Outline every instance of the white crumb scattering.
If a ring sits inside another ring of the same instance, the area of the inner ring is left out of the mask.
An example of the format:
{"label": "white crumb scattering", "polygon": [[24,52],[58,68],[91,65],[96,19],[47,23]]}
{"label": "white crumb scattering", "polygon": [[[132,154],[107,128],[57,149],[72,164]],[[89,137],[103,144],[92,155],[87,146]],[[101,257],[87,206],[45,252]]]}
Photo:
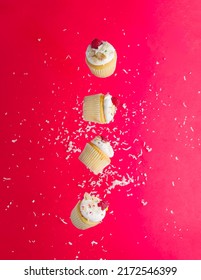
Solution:
{"label": "white crumb scattering", "polygon": [[183,106],[187,108],[187,106],[185,102],[183,102]]}
{"label": "white crumb scattering", "polygon": [[136,155],[130,154],[128,156],[136,160],[137,160],[137,157],[135,156]]}
{"label": "white crumb scattering", "polygon": [[142,156],[143,154],[143,153],[142,149],[141,149],[139,154],[137,156],[138,158]]}
{"label": "white crumb scattering", "polygon": [[35,200],[32,200],[32,203],[35,203]]}
{"label": "white crumb scattering", "polygon": [[124,69],[123,68],[123,72],[126,74],[128,74],[128,71]]}
{"label": "white crumb scattering", "polygon": [[[81,152],[81,149],[77,148],[74,142],[73,141],[69,141],[67,150],[65,151],[68,153],[72,153]],[[71,156],[69,155],[65,158],[67,159]]]}
{"label": "white crumb scattering", "polygon": [[125,109],[127,108],[127,105],[125,103],[121,106]]}
{"label": "white crumb scattering", "polygon": [[186,76],[184,75],[183,79],[184,77],[184,81],[186,81]]}
{"label": "white crumb scattering", "polygon": [[194,132],[194,128],[192,127],[190,127],[191,131]]}
{"label": "white crumb scattering", "polygon": [[143,199],[141,199],[141,202],[143,206],[145,206],[149,203]]}
{"label": "white crumb scattering", "polygon": [[103,245],[102,247],[102,251],[105,252],[109,252],[103,248]]}
{"label": "white crumb scattering", "polygon": [[133,194],[131,193],[125,195],[128,197],[133,196]]}
{"label": "white crumb scattering", "polygon": [[159,65],[160,64],[159,61],[156,61],[156,65]]}
{"label": "white crumb scattering", "polygon": [[68,244],[72,246],[73,244],[73,243],[69,241]]}
{"label": "white crumb scattering", "polygon": [[10,181],[11,179],[12,178],[4,177],[3,176],[3,181]]}
{"label": "white crumb scattering", "polygon": [[91,241],[92,246],[95,245],[97,245],[99,243],[95,241]]}
{"label": "white crumb scattering", "polygon": [[127,173],[127,179],[124,175],[121,179],[122,180],[117,180],[117,179],[113,181],[112,182],[111,186],[109,186],[106,190],[108,193],[117,186],[125,186],[131,184],[129,183],[134,183],[134,178],[129,176]]}
{"label": "white crumb scattering", "polygon": [[175,182],[173,180],[172,182],[172,186],[174,187],[175,186]]}
{"label": "white crumb scattering", "polygon": [[41,38],[37,38],[37,41],[40,42],[41,42],[42,39]]}
{"label": "white crumb scattering", "polygon": [[121,149],[126,151],[132,148],[131,147],[131,146],[127,148],[123,148]]}
{"label": "white crumb scattering", "polygon": [[71,59],[71,56],[68,54],[65,59],[68,60],[66,59]]}
{"label": "white crumb scattering", "polygon": [[61,218],[59,218],[62,223],[67,224],[68,224],[65,220],[60,217]]}
{"label": "white crumb scattering", "polygon": [[29,243],[33,244],[37,241],[34,240],[28,240]]}
{"label": "white crumb scattering", "polygon": [[179,161],[178,160],[180,159],[176,156],[175,155],[175,160]]}
{"label": "white crumb scattering", "polygon": [[169,213],[174,214],[174,211],[172,210],[169,211],[171,212]]}
{"label": "white crumb scattering", "polygon": [[17,139],[15,139],[11,140],[12,143],[16,143],[17,141]]}

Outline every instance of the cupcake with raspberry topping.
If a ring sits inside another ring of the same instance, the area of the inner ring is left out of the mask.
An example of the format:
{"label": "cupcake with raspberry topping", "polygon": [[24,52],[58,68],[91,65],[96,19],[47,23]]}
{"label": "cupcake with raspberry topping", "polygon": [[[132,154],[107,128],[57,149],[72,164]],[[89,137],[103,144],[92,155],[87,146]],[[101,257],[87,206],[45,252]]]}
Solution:
{"label": "cupcake with raspberry topping", "polygon": [[84,230],[95,226],[101,223],[105,216],[108,208],[108,202],[100,199],[99,197],[85,193],[83,199],[79,201],[73,209],[71,213],[70,218],[74,226],[78,228],[79,229]]}
{"label": "cupcake with raspberry topping", "polygon": [[114,155],[114,153],[113,149],[110,144],[110,143],[105,137],[101,136],[96,136],[93,140],[86,144],[85,147],[79,157],[79,160],[92,172],[97,175],[98,174],[103,172],[103,169],[111,163],[111,159]]}
{"label": "cupcake with raspberry topping", "polygon": [[86,63],[88,66],[91,72],[96,76],[101,78],[105,78],[111,76],[114,72],[116,68],[117,55],[116,51],[112,45],[106,41],[102,41],[96,38],[91,43],[87,48],[86,53]]}
{"label": "cupcake with raspberry topping", "polygon": [[116,113],[117,108],[119,104],[119,102],[118,98],[114,97],[113,97],[108,93],[104,95],[104,94],[100,93],[100,94],[91,95],[87,96],[84,98],[83,107],[83,120],[103,124],[107,124],[114,120],[114,116]]}

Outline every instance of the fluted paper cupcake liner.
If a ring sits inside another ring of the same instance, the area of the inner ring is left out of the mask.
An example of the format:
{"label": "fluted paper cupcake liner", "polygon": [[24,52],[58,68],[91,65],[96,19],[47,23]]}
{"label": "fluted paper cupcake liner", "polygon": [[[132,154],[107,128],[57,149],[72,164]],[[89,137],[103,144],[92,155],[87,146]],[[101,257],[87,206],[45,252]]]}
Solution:
{"label": "fluted paper cupcake liner", "polygon": [[108,157],[97,147],[92,146],[91,144],[87,143],[84,149],[80,155],[79,158],[80,161],[95,174],[97,174],[102,173],[103,169],[110,164],[111,161],[109,157]]}
{"label": "fluted paper cupcake liner", "polygon": [[98,123],[103,124],[107,121],[105,121],[104,112],[104,95],[102,94],[97,94],[95,95],[87,96],[84,98],[83,109],[83,118],[84,120]]}

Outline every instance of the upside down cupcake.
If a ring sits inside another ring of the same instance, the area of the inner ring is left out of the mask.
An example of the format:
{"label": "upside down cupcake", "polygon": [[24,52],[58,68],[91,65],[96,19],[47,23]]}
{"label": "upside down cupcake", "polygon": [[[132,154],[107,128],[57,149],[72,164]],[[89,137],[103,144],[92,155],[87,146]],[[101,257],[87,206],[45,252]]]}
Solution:
{"label": "upside down cupcake", "polygon": [[96,136],[93,140],[86,144],[83,151],[82,152],[79,157],[79,160],[92,172],[97,175],[97,174],[102,173],[103,169],[110,164],[111,160],[110,158],[114,156],[114,152],[112,147],[111,146],[109,141],[105,138],[101,136]]}
{"label": "upside down cupcake", "polygon": [[78,228],[79,229],[84,230],[95,226],[101,223],[105,216],[108,208],[108,202],[102,200],[96,196],[91,195],[87,193],[85,193],[83,199],[77,203],[71,213],[70,218],[74,226]]}
{"label": "upside down cupcake", "polygon": [[87,121],[103,124],[105,124],[109,123],[114,120],[114,115],[116,114],[117,108],[119,104],[119,100],[115,97],[113,97],[108,93],[105,95],[101,93],[99,94],[85,96],[83,104],[83,119]]}
{"label": "upside down cupcake", "polygon": [[91,72],[96,76],[101,78],[105,78],[111,76],[114,72],[116,68],[117,55],[116,51],[112,45],[106,41],[102,41],[96,38],[91,43],[87,48],[86,53],[86,63],[88,66]]}

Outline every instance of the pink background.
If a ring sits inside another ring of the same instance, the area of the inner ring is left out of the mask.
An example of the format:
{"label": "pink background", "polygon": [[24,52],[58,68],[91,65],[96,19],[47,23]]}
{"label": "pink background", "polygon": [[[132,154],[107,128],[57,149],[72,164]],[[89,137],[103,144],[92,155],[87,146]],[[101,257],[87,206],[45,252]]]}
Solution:
{"label": "pink background", "polygon": [[[200,54],[201,38],[201,2],[197,0],[107,1],[31,1],[15,1],[5,0],[0,2],[1,41],[0,46],[1,138],[0,237],[0,259],[201,259],[201,254],[201,153],[201,58]],[[85,231],[80,231],[73,226],[69,218],[71,210],[85,191],[105,197],[111,203],[106,217],[101,225]],[[105,79],[97,78],[91,75],[85,63],[85,49],[94,37],[109,41],[114,45],[119,55],[115,75]],[[97,125],[84,122],[82,118],[82,103],[84,96],[100,92],[105,93],[109,92],[120,99],[121,105],[117,112],[114,122],[108,125]],[[115,152],[111,165],[100,175],[94,175],[77,159],[86,142],[100,133],[108,137]]]}

